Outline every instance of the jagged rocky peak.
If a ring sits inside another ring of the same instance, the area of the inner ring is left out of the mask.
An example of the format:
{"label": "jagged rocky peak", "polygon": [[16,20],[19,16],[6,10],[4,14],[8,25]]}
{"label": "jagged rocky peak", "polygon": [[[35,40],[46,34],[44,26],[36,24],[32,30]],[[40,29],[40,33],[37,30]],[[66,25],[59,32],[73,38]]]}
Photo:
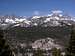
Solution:
{"label": "jagged rocky peak", "polygon": [[[50,14],[49,14],[46,16],[34,16],[30,17],[22,16],[0,16],[0,26],[4,26],[13,24],[14,27],[14,24],[18,26],[27,27],[34,26],[38,26],[38,25],[46,27],[49,26],[60,26],[61,24],[61,22],[63,22],[70,25],[73,24],[70,22],[74,21],[75,21],[74,17],[72,17],[68,15],[64,15],[63,11],[59,10],[55,10],[50,12],[52,13]],[[28,20],[29,19],[31,20]],[[73,23],[74,23],[75,22],[73,22]]]}

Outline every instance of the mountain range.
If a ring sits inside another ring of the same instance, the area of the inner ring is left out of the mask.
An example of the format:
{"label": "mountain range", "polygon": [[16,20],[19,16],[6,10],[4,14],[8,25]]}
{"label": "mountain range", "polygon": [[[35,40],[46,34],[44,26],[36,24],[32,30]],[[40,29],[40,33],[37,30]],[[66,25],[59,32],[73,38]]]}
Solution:
{"label": "mountain range", "polygon": [[4,29],[7,28],[11,27],[9,26],[16,27],[14,26],[27,27],[40,26],[46,27],[49,26],[62,26],[62,22],[64,27],[66,23],[68,25],[75,24],[75,20],[74,22],[75,18],[74,20],[75,17],[74,17],[67,15],[62,15],[64,14],[60,12],[62,11],[56,10],[58,11],[52,11],[52,13],[45,16],[37,16],[39,15],[30,17],[22,16],[14,16],[16,15],[8,16],[9,15],[4,16],[0,16],[0,27]]}
{"label": "mountain range", "polygon": [[[53,44],[53,46],[57,45],[60,46],[64,46],[65,48],[68,44],[71,34],[71,29],[72,31],[71,27],[72,23],[74,25],[75,24],[74,17],[72,17],[68,15],[64,15],[59,11],[53,11],[52,13],[46,16],[34,16],[30,17],[22,16],[17,17],[15,16],[1,16],[0,19],[0,28],[4,30],[5,30],[5,35],[6,39],[10,40],[8,42],[12,43],[16,43],[16,40],[18,42],[27,43],[27,46],[29,42],[30,43],[36,44],[37,43],[34,43],[38,41],[39,42],[38,40],[41,40],[42,42],[42,39],[46,40],[48,38],[52,39],[57,43],[55,45]],[[55,42],[51,42],[49,45],[52,43],[54,43]],[[45,46],[44,44],[43,48]],[[31,46],[34,47],[36,46]]]}

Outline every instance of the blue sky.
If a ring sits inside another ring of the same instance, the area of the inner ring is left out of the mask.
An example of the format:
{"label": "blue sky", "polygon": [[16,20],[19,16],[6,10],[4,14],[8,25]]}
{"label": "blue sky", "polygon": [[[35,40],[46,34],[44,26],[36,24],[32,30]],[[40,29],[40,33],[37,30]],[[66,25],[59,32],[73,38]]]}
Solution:
{"label": "blue sky", "polygon": [[50,13],[51,10],[57,10],[55,9],[60,10],[61,10],[65,12],[65,13],[69,13],[70,15],[74,15],[75,17],[75,0],[0,0],[0,15],[4,15],[8,14],[9,15],[13,14],[17,15],[21,16],[19,15],[24,16],[31,16],[36,14],[41,15],[45,15],[49,13]]}

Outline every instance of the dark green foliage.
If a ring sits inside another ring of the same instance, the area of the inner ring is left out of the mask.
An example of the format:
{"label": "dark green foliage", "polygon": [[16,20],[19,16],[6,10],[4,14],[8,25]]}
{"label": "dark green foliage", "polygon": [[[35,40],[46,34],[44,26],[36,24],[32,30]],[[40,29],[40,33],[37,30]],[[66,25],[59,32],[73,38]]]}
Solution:
{"label": "dark green foliage", "polygon": [[71,35],[68,47],[66,52],[66,56],[75,56],[75,26],[72,25],[72,28]]}
{"label": "dark green foliage", "polygon": [[3,39],[4,34],[2,29],[1,31],[0,29],[0,56],[13,56],[12,51],[9,46],[6,42],[5,39]]}
{"label": "dark green foliage", "polygon": [[44,56],[43,53],[43,51],[38,48],[33,54],[33,56]]}
{"label": "dark green foliage", "polygon": [[61,52],[60,49],[54,48],[52,50],[52,56],[61,56]]}
{"label": "dark green foliage", "polygon": [[[20,39],[20,40],[26,40],[26,41],[34,41],[41,38],[47,38],[47,37],[53,38],[53,39],[59,39],[59,41],[63,42],[64,43],[66,44],[68,39],[69,39],[69,34],[70,34],[70,27],[60,27],[58,26],[58,27],[40,27],[40,26],[39,27],[28,27],[28,28],[25,28],[25,27],[15,27],[8,30],[8,32],[7,33],[9,34],[7,35],[9,38],[13,37],[13,38]],[[67,38],[68,37],[68,39]],[[61,40],[60,40],[61,39]],[[62,43],[61,43],[62,44]],[[64,45],[64,44],[63,45]]]}

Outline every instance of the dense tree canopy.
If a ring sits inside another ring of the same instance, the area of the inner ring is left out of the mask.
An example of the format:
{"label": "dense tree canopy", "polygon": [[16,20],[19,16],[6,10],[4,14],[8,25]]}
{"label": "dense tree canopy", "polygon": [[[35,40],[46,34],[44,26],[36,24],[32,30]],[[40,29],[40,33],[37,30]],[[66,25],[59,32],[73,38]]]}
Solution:
{"label": "dense tree canopy", "polygon": [[75,26],[73,24],[72,27],[71,35],[70,39],[69,44],[67,49],[66,56],[75,56]]}
{"label": "dense tree canopy", "polygon": [[9,45],[7,44],[5,39],[3,37],[4,35],[3,30],[0,30],[0,56],[15,56],[12,54],[12,50],[11,50]]}

